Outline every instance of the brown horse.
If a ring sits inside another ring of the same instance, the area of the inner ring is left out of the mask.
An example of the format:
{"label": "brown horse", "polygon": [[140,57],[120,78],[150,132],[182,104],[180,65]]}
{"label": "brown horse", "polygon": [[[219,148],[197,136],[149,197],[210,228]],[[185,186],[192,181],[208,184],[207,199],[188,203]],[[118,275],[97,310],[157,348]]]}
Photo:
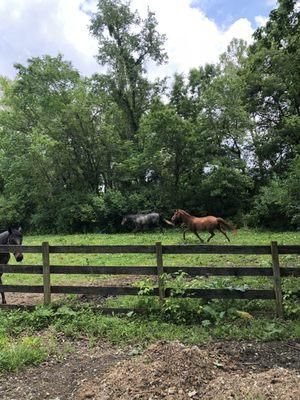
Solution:
{"label": "brown horse", "polygon": [[216,229],[220,231],[227,239],[230,243],[230,240],[225,231],[222,227],[222,225],[226,226],[232,230],[235,235],[236,229],[230,224],[221,218],[212,216],[202,217],[201,218],[190,215],[186,211],[177,209],[171,219],[174,224],[183,223],[187,226],[186,227],[183,232],[183,238],[185,241],[185,235],[187,231],[193,232],[199,239],[203,244],[204,240],[198,235],[198,231],[208,231],[212,235],[208,238],[207,242],[209,242],[211,238],[215,235],[214,230]]}

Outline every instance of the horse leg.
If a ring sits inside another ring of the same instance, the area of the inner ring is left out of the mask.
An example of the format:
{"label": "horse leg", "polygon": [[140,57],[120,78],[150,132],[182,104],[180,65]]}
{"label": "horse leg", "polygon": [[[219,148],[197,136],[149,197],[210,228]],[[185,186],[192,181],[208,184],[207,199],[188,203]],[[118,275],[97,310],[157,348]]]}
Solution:
{"label": "horse leg", "polygon": [[[5,293],[3,292],[1,292],[2,302],[2,304],[6,304]],[[2,276],[0,276],[0,283],[2,286]]]}
{"label": "horse leg", "polygon": [[196,229],[195,231],[192,232],[198,237],[198,239],[202,242],[200,243],[204,243],[204,241],[199,235]]}
{"label": "horse leg", "polygon": [[162,233],[164,233],[164,230],[162,225],[160,222],[159,226],[161,234]]}
{"label": "horse leg", "polygon": [[215,235],[214,231],[211,231],[209,232],[211,236],[207,239],[207,243],[208,242],[212,239],[211,238],[215,236]]}
{"label": "horse leg", "polygon": [[230,240],[225,231],[225,229],[224,231],[220,225],[218,228],[218,229],[227,239],[230,243]]}
{"label": "horse leg", "polygon": [[185,236],[186,232],[190,231],[188,230],[190,229],[186,228],[183,230],[183,240],[185,240]]}

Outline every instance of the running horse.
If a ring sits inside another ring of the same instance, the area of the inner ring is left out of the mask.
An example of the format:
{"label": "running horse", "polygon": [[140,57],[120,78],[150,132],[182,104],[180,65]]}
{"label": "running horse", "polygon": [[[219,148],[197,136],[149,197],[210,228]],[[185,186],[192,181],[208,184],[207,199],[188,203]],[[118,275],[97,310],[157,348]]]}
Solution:
{"label": "running horse", "polygon": [[135,227],[134,232],[137,232],[138,230],[143,231],[144,226],[145,227],[159,227],[161,232],[163,232],[163,226],[168,225],[174,226],[172,225],[174,224],[164,218],[161,213],[151,213],[147,214],[130,214],[123,217],[121,224],[123,226],[129,223],[133,223]]}
{"label": "running horse", "polygon": [[183,238],[185,241],[185,235],[188,230],[195,234],[202,243],[205,241],[199,236],[198,231],[208,231],[211,236],[207,240],[208,243],[212,237],[216,235],[214,232],[216,229],[224,235],[230,243],[230,240],[222,226],[225,226],[232,230],[235,235],[236,229],[229,223],[223,219],[219,217],[211,216],[201,217],[196,217],[191,215],[183,210],[179,209],[175,211],[175,212],[171,219],[172,223],[176,225],[180,223],[185,223],[186,227],[183,232]]}
{"label": "running horse", "polygon": [[[22,235],[21,228],[17,229],[8,229],[8,231],[2,232],[0,235],[0,245],[21,245],[22,243]],[[0,264],[7,264],[10,259],[10,253],[0,253]],[[23,259],[23,254],[19,252],[15,252],[14,255],[17,262],[21,262]],[[2,303],[2,304],[6,304],[5,293],[1,291]],[[2,274],[4,273],[0,273],[0,283],[2,286]]]}

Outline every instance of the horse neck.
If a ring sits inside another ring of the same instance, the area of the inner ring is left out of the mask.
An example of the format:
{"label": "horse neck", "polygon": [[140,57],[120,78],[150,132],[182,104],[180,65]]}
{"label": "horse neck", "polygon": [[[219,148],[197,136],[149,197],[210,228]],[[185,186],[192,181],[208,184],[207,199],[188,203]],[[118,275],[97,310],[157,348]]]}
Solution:
{"label": "horse neck", "polygon": [[0,235],[0,244],[6,244],[7,242],[7,240],[9,236],[9,232],[7,231],[3,232]]}
{"label": "horse neck", "polygon": [[133,221],[139,216],[135,214],[131,214],[126,216],[127,220],[132,221]]}
{"label": "horse neck", "polygon": [[190,214],[183,210],[178,211],[180,212],[181,219],[182,218],[184,221],[188,221],[192,219],[193,217],[194,219],[194,217],[190,215]]}

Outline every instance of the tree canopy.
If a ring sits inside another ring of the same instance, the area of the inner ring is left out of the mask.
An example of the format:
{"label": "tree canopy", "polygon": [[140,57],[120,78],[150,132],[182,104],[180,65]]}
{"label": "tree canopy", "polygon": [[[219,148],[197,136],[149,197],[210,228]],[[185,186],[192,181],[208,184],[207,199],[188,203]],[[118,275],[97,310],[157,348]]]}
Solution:
{"label": "tree canopy", "polygon": [[162,65],[168,58],[164,48],[165,36],[158,32],[155,15],[149,10],[144,20],[124,0],[99,0],[97,12],[91,18],[90,30],[99,42],[97,60],[106,71],[90,78],[84,77],[61,55],[54,57],[47,55],[29,59],[26,65],[16,64],[17,76],[12,81],[0,76],[0,198],[2,227],[19,224],[34,232],[116,231],[120,229],[121,216],[126,213],[158,211],[169,215],[178,207],[198,215],[214,214],[234,219],[236,223],[277,228],[296,228],[300,226],[300,45],[299,12],[294,0],[280,0],[277,8],[272,11],[266,26],[256,30],[251,46],[235,38],[217,63],[191,69],[187,75],[176,73],[168,86],[165,80],[150,81],[147,72],[149,61]]}

